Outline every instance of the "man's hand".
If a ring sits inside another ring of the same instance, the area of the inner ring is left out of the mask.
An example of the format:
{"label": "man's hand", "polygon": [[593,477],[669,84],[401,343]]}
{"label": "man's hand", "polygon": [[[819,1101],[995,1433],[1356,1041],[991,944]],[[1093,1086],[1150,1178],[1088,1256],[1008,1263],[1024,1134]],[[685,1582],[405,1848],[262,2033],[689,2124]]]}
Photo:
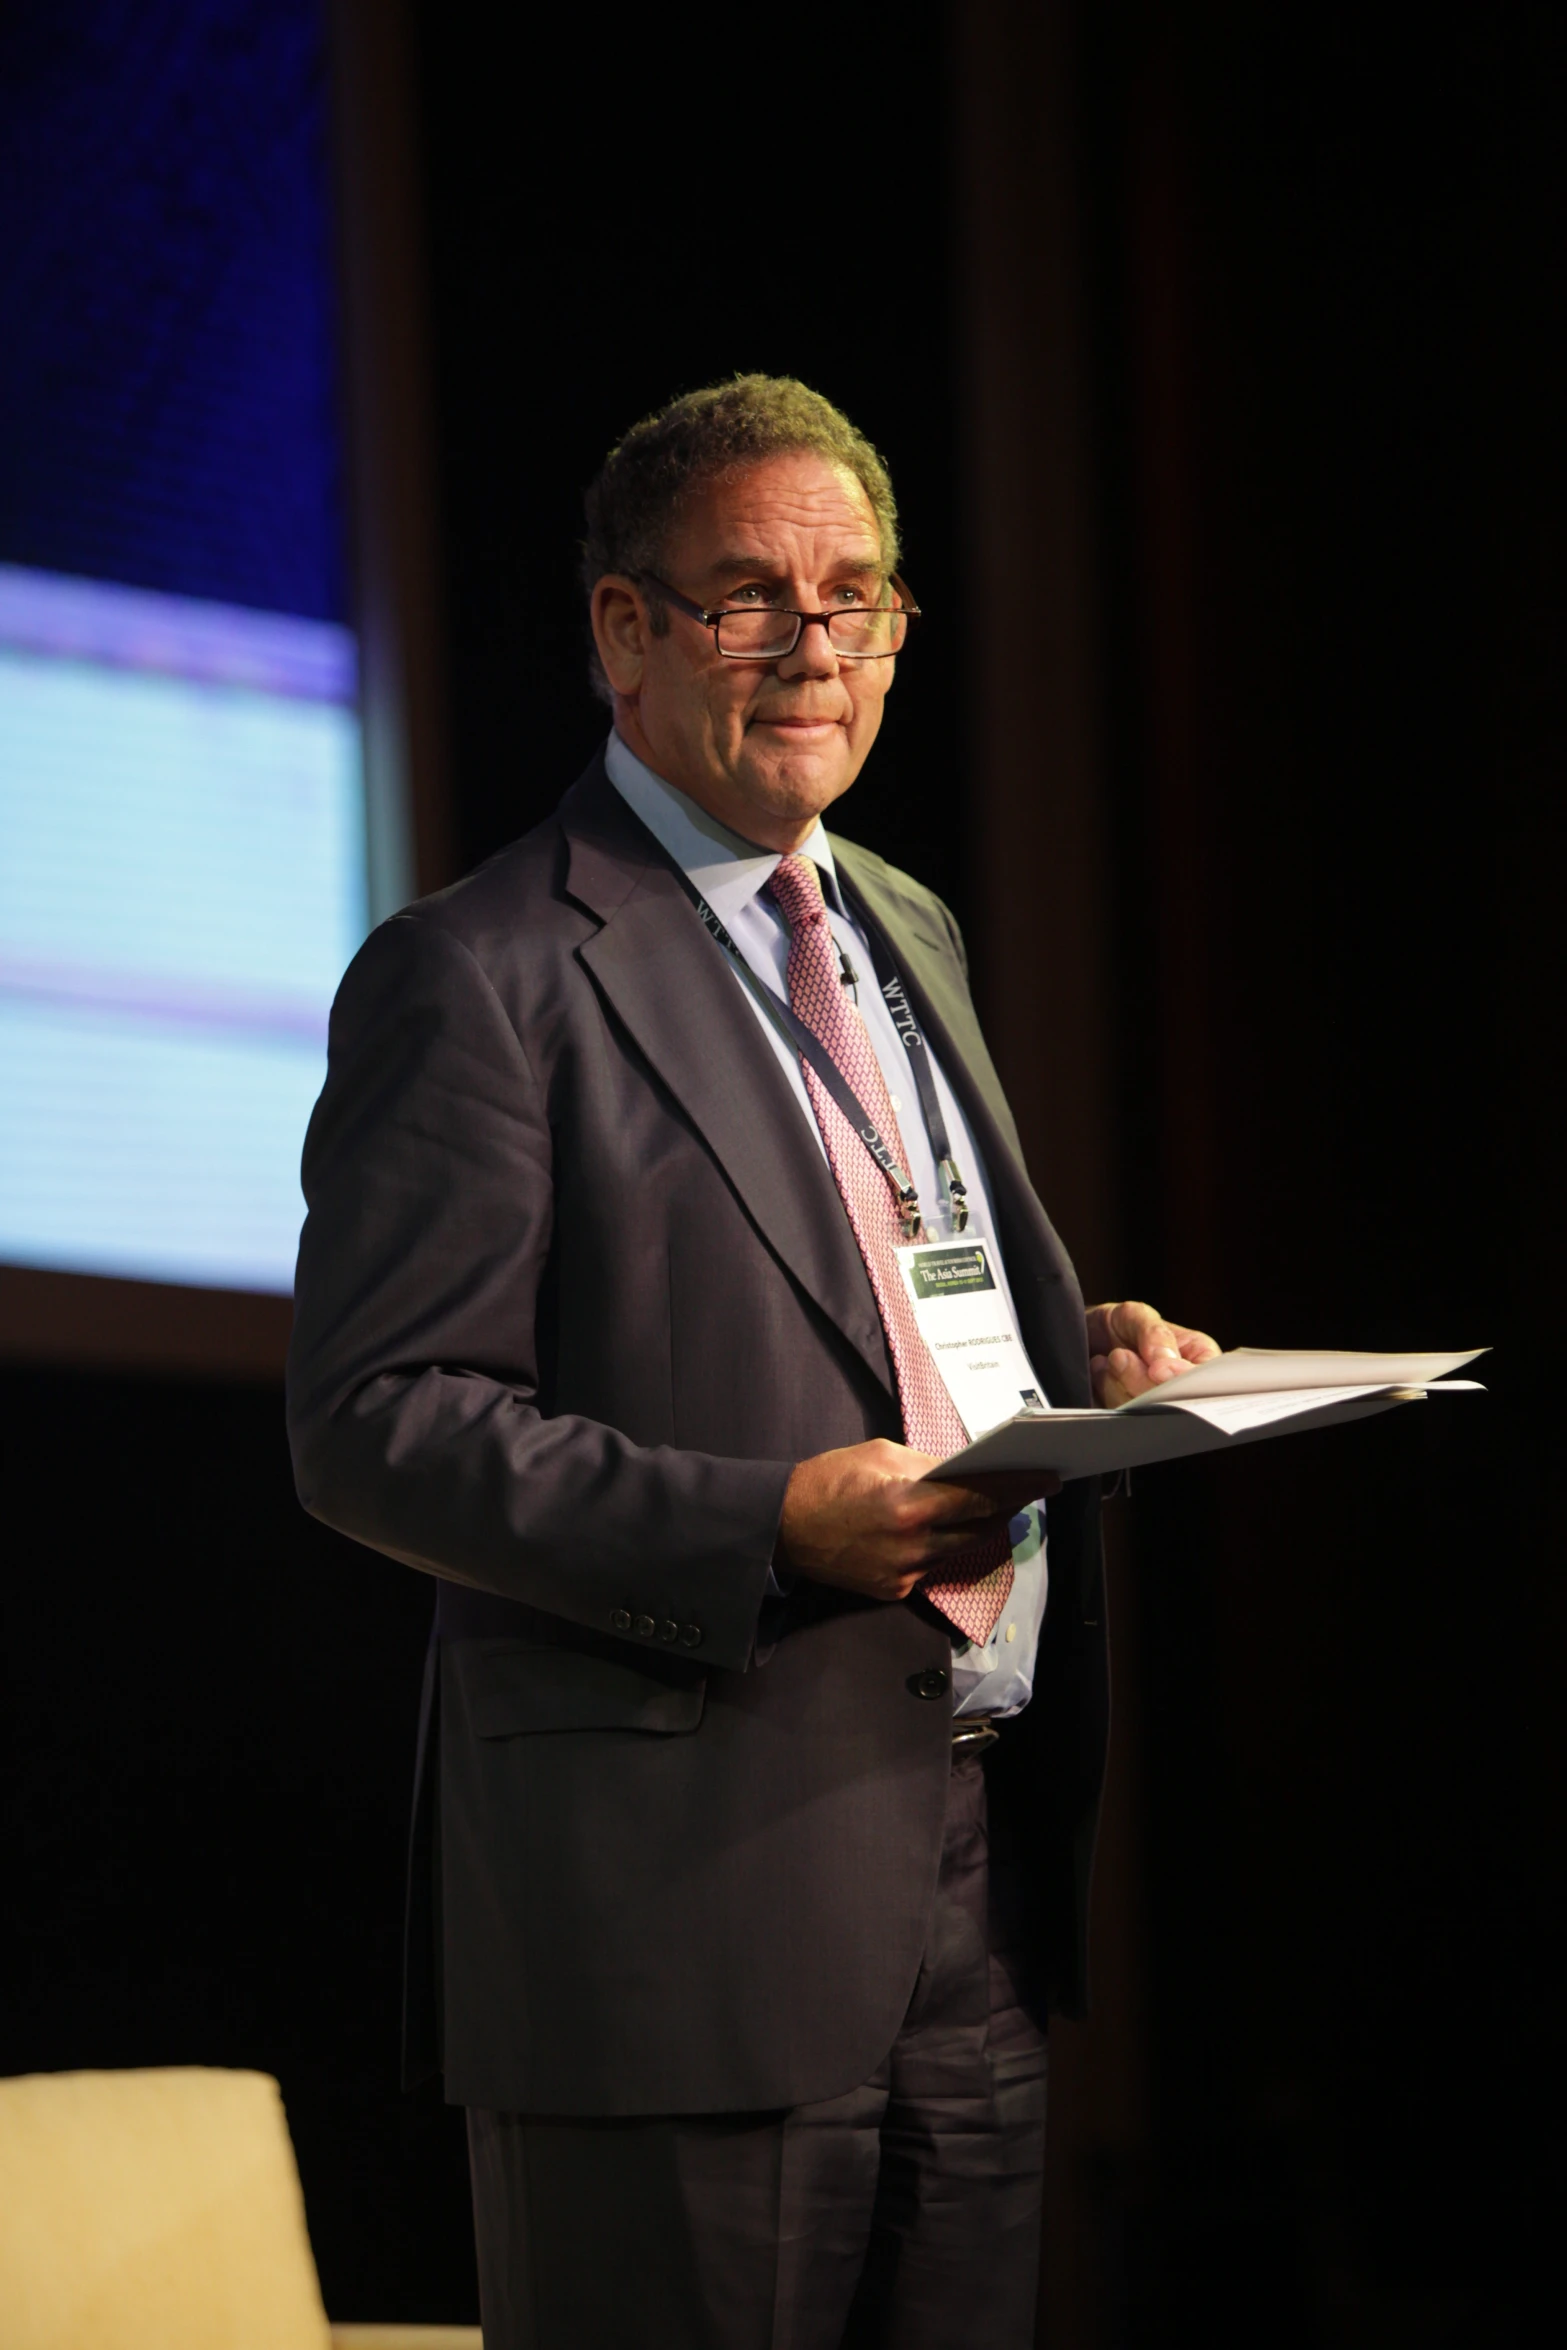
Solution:
{"label": "man's hand", "polygon": [[779,1567],[807,1578],[885,1601],[904,1600],[931,1571],[1044,1491],[1059,1490],[1059,1481],[1033,1473],[1010,1489],[1003,1480],[987,1481],[987,1493],[944,1482],[922,1482],[936,1459],[891,1441],[876,1439],[811,1457],[796,1466],[786,1489],[776,1555]]}
{"label": "man's hand", "polygon": [[1094,1396],[1100,1406],[1111,1409],[1177,1376],[1221,1351],[1213,1337],[1169,1322],[1147,1303],[1127,1301],[1090,1309],[1086,1315]]}

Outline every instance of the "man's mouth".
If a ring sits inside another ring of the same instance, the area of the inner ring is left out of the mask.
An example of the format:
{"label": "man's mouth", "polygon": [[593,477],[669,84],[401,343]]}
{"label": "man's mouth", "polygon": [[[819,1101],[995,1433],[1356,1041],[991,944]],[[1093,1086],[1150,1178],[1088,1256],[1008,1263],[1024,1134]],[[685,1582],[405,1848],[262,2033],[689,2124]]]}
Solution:
{"label": "man's mouth", "polygon": [[760,714],[750,722],[754,725],[765,725],[782,730],[801,731],[812,731],[836,726],[841,722],[836,719],[817,715],[794,715],[782,716],[766,714]]}

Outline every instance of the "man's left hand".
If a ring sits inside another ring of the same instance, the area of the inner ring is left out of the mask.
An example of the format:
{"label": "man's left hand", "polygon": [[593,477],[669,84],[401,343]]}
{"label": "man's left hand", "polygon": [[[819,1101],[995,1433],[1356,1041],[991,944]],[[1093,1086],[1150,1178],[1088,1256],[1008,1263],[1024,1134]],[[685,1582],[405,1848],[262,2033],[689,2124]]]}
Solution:
{"label": "man's left hand", "polygon": [[1094,1397],[1100,1407],[1112,1409],[1184,1373],[1188,1369],[1217,1355],[1222,1350],[1210,1335],[1169,1322],[1150,1305],[1134,1300],[1090,1308],[1086,1316]]}

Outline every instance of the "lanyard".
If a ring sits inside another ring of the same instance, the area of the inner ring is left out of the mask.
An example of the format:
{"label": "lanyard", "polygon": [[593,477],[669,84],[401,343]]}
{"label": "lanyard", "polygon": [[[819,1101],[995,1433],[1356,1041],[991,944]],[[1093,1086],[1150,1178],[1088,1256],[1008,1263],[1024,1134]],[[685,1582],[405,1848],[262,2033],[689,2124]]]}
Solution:
{"label": "lanyard", "polygon": [[965,1183],[951,1149],[928,1049],[900,977],[892,963],[884,937],[861,902],[858,908],[870,947],[877,984],[911,1064],[927,1133],[938,1170],[946,1176],[955,1230],[961,1234],[966,1228],[969,1213]]}
{"label": "lanyard", "polygon": [[[698,915],[775,1027],[806,1061],[889,1181],[909,1238],[918,1238],[924,1226],[917,1188],[819,1037],[754,971],[721,920],[678,865],[675,874]],[[952,1153],[924,1039],[881,935],[861,909],[879,986],[913,1069],[933,1157],[947,1178],[954,1225],[962,1233],[968,1221],[967,1191]],[[857,987],[858,976],[840,944],[838,949],[844,984]]]}

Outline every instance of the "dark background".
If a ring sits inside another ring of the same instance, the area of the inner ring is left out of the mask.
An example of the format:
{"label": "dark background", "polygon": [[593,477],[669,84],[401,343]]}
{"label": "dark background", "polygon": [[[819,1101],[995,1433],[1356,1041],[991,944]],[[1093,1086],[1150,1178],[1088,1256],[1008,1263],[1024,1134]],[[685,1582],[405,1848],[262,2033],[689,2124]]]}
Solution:
{"label": "dark background", "polygon": [[[1561,1275],[1556,1097],[1559,800],[1567,723],[1561,279],[1563,34],[1553,9],[1343,16],[1198,5],[1051,12],[984,1],[871,19],[694,28],[553,19],[546,57],[484,8],[413,11],[444,636],[460,864],[546,814],[598,738],[572,576],[580,486],[618,430],[673,391],[740,367],[797,372],[841,402],[889,455],[905,515],[907,572],[929,615],[843,828],[942,888],[970,931],[1011,1089],[1047,1121],[1046,1171],[1077,1148],[1049,955],[1074,900],[1109,1078],[1089,1142],[1105,1174],[1068,1224],[1093,1290],[1154,1297],[1234,1344],[1495,1345],[1490,1396],[1145,1477],[1115,1515],[1119,1776],[1100,1889],[1101,2020],[1062,2041],[1050,2337],[1059,2344],[1496,2345],[1537,2340],[1561,2179],[1561,1589],[1548,1403]],[[474,2307],[460,2130],[394,2080],[401,1848],[428,1590],[306,1520],[293,1502],[276,1392],[17,1368],[0,1404],[19,1525],[4,1579],[7,1891],[0,2070],[179,2061],[260,2064],[283,2079],[328,2307],[338,2317],[462,2317]],[[34,160],[8,166],[9,274],[34,336],[7,377],[0,556],[333,616],[348,592],[333,410],[323,48],[309,5],[118,9],[81,3],[3,25],[6,129],[31,126]],[[1095,635],[1093,792],[1112,852],[1099,876],[1001,870],[1058,783],[1045,636],[1010,585],[1052,554],[1026,482],[992,529],[1014,552],[1003,578],[973,530],[988,355],[1029,331],[1070,343],[1087,394],[1079,480]],[[1074,289],[1038,324],[1031,281],[978,267],[971,188],[989,170],[1028,244],[1066,154]],[[232,422],[152,495],[142,454],[178,400]],[[1004,639],[1022,748],[978,752],[974,681]]]}
{"label": "dark background", "polygon": [[[484,12],[422,8],[418,16],[447,636],[460,861],[474,862],[549,812],[606,732],[607,715],[586,689],[587,636],[575,571],[583,485],[624,429],[676,393],[742,370],[802,375],[859,421],[890,462],[902,510],[907,575],[925,609],[919,662],[903,670],[857,813],[860,830],[934,885],[961,893],[961,696],[954,690],[961,640],[957,547],[957,373],[949,292],[954,246],[947,10],[928,1],[901,10],[891,79],[856,88],[858,32],[819,104],[776,26],[730,11],[711,43],[692,43],[675,68],[656,33],[606,55],[605,27],[592,17],[552,25],[550,79],[557,92],[583,92],[581,114],[519,118],[516,80],[497,56]],[[872,161],[891,144],[906,160],[885,178]]]}

